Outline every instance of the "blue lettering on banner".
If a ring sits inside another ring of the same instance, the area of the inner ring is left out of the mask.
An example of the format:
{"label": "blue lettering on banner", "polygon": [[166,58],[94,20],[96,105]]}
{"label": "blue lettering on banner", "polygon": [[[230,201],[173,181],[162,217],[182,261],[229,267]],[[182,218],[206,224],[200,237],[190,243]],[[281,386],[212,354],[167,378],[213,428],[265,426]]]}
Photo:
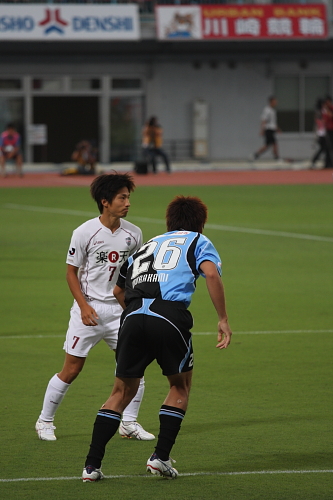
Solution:
{"label": "blue lettering on banner", "polygon": [[17,31],[30,31],[34,29],[35,25],[34,19],[28,16],[24,17],[16,17],[2,16],[0,19],[0,32]]}
{"label": "blue lettering on banner", "polygon": [[124,18],[112,16],[103,18],[91,17],[93,16],[85,17],[77,17],[77,16],[73,18],[73,31],[109,31],[107,32],[115,31],[133,31],[133,19],[130,17],[124,17]]}

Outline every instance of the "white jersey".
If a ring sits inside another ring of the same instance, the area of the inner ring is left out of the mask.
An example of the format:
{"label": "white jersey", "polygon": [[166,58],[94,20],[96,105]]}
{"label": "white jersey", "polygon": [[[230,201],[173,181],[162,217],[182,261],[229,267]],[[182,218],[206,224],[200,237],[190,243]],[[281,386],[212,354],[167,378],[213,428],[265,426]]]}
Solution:
{"label": "white jersey", "polygon": [[277,128],[277,117],[275,108],[274,108],[270,106],[266,106],[263,111],[262,114],[261,119],[264,123],[264,126],[266,130],[276,130]]}
{"label": "white jersey", "polygon": [[70,244],[66,263],[79,268],[78,276],[80,283],[82,292],[88,301],[95,300],[112,303],[118,303],[113,294],[113,290],[118,278],[119,272],[122,265],[126,260],[142,246],[142,233],[140,228],[129,222],[120,218],[120,226],[114,233],[100,222],[99,216],[87,221],[74,230]]}

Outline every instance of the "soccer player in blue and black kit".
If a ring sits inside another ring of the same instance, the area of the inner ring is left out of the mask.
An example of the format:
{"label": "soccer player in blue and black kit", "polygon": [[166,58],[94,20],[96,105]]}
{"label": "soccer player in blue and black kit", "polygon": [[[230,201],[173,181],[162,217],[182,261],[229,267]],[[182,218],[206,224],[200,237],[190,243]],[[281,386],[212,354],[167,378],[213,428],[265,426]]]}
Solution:
{"label": "soccer player in blue and black kit", "polygon": [[197,279],[201,275],[206,279],[207,289],[218,316],[218,342],[216,347],[220,349],[228,348],[232,333],[228,323],[223,284],[221,278],[221,263],[219,255],[210,240],[201,234],[207,219],[207,208],[199,198],[178,196],[169,204],[166,214],[167,233],[154,237],[142,246],[122,267],[114,294],[124,309],[122,316],[116,355],[117,359],[116,377],[113,390],[109,398],[99,411],[96,418],[91,443],[82,476],[83,481],[94,481],[104,478],[100,469],[106,445],[116,432],[120,424],[122,412],[135,395],[146,368],[155,358],[169,381],[170,390],[159,412],[160,430],[155,451],[147,461],[147,472],[173,479],[179,475],[171,463],[170,452],[178,434],[187,409],[193,366],[193,349],[190,329],[193,325],[192,315],[188,310]]}

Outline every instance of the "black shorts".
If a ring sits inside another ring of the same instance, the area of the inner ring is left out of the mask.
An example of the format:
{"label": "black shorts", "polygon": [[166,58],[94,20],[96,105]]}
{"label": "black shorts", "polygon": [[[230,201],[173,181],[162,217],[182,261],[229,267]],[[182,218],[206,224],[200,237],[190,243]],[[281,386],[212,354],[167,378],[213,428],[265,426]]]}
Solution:
{"label": "black shorts", "polygon": [[[4,156],[5,160],[17,160],[18,156],[22,153],[18,152],[13,156],[11,156],[10,158],[9,153],[5,152],[2,151],[2,155]],[[1,152],[0,155],[1,157]]]}
{"label": "black shorts", "polygon": [[265,132],[265,144],[268,146],[276,143],[276,139],[275,135],[276,131],[271,129],[266,129]]}
{"label": "black shorts", "polygon": [[124,378],[141,378],[147,366],[156,359],[162,370],[163,375],[168,376],[192,370],[193,366],[193,354],[191,329],[193,325],[192,315],[186,308],[184,303],[159,299],[143,299],[132,300],[122,315],[116,354],[117,367],[116,376]]}

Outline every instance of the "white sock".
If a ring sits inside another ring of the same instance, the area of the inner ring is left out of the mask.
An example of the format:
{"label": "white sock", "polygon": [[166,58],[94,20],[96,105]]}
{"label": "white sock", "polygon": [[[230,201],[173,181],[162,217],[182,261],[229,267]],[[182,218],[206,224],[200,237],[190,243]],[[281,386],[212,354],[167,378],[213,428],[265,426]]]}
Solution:
{"label": "white sock", "polygon": [[145,384],[144,377],[140,378],[140,382],[138,390],[135,396],[123,412],[122,420],[124,423],[136,421],[139,411],[140,407],[143,397],[145,388]]}
{"label": "white sock", "polygon": [[60,380],[60,379],[56,373],[50,380],[45,393],[42,411],[39,418],[44,421],[53,421],[56,411],[63,399],[70,385]]}

